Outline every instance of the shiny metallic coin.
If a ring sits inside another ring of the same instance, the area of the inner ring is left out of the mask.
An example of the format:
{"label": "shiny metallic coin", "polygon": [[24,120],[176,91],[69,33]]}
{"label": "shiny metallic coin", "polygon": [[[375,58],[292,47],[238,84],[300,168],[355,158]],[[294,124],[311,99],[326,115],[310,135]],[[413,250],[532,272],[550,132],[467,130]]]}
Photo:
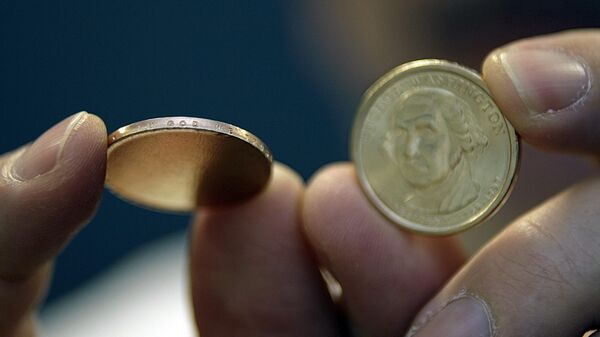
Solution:
{"label": "shiny metallic coin", "polygon": [[188,117],[166,117],[141,121],[121,128],[111,134],[109,138],[106,186],[119,197],[135,204],[157,210],[177,212],[187,212],[195,210],[199,206],[217,206],[239,202],[256,194],[265,186],[271,173],[272,155],[263,142],[249,132],[230,124],[204,119]]}
{"label": "shiny metallic coin", "polygon": [[351,152],[361,186],[368,198],[379,211],[397,225],[412,231],[430,235],[446,235],[464,230],[486,219],[499,209],[511,190],[519,160],[519,140],[513,128],[500,112],[479,75],[475,72],[456,64],[440,60],[419,60],[400,66],[384,76],[368,89],[358,110],[352,133]]}

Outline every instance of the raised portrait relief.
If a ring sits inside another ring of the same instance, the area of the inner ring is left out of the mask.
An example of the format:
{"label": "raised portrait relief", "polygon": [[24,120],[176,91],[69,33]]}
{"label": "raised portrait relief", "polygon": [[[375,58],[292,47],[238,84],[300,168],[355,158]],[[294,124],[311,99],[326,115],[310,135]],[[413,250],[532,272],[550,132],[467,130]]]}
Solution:
{"label": "raised portrait relief", "polygon": [[474,162],[487,146],[487,138],[477,123],[468,103],[448,90],[438,88],[418,87],[404,93],[393,106],[390,129],[386,134],[382,149],[395,165],[408,190],[402,196],[404,205],[424,211],[443,213],[450,213],[465,207],[478,197],[480,188],[473,178],[471,170]]}

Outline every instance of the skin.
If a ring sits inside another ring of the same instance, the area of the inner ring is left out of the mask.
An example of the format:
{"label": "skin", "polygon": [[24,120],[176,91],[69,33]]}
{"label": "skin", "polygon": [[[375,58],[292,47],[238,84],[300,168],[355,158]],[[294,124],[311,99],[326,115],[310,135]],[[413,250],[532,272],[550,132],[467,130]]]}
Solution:
{"label": "skin", "polygon": [[[192,223],[190,261],[192,294],[197,325],[202,336],[348,336],[348,330],[339,318],[342,311],[361,336],[402,336],[415,318],[442,306],[465,287],[485,299],[501,336],[556,336],[580,335],[599,319],[600,305],[600,236],[598,202],[600,195],[600,179],[594,177],[566,190],[515,221],[466,263],[464,255],[454,238],[424,238],[401,231],[381,217],[368,203],[357,184],[353,167],[348,162],[325,166],[306,184],[290,169],[278,164],[267,189],[260,195],[240,205],[218,210],[201,210]],[[60,164],[44,174],[22,181],[9,174],[0,175],[0,336],[27,337],[35,335],[34,311],[47,287],[53,259],[76,232],[89,221],[97,206],[103,184],[106,153],[106,131],[99,117],[88,115],[66,142]],[[483,73],[495,99],[525,141],[547,149],[597,155],[600,151],[598,90],[595,86],[582,104],[565,108],[559,113],[534,116],[524,103],[500,62],[499,53],[509,47],[558,49],[578,55],[588,66],[593,79],[600,77],[600,30],[586,30],[538,37],[499,48],[485,59]],[[332,302],[319,275],[319,265],[330,270],[344,289],[343,300],[337,304]],[[0,172],[11,172],[24,152],[16,151],[0,157]],[[33,146],[47,140],[43,136]]]}

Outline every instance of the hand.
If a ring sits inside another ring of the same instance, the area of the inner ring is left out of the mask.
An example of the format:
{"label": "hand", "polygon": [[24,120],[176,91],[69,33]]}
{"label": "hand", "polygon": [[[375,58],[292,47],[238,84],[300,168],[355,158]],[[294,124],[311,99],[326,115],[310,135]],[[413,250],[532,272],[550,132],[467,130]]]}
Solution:
{"label": "hand", "polygon": [[85,113],[80,113],[69,118],[50,129],[32,144],[0,157],[0,336],[15,337],[29,337],[35,335],[34,310],[45,292],[52,271],[52,260],[66,242],[94,213],[102,190],[105,172],[106,148],[107,140],[105,126],[98,117]]}
{"label": "hand", "polygon": [[[345,292],[341,306],[360,334],[371,336],[402,336],[419,310],[425,305],[415,322],[426,326],[418,331],[418,335],[483,336],[491,327],[501,336],[562,336],[576,334],[598,319],[600,231],[595,222],[600,184],[595,178],[560,195],[513,224],[439,290],[464,261],[458,245],[452,238],[434,239],[405,234],[384,220],[368,203],[356,183],[352,167],[346,163],[326,167],[312,179],[306,191],[298,175],[277,164],[270,184],[262,194],[243,204],[225,209],[201,210],[193,224],[191,258],[192,295],[198,327],[203,336],[343,336],[349,334],[319,275],[318,263],[328,268],[340,282]],[[106,129],[97,117],[83,113],[57,125],[29,147],[0,157],[0,336],[34,336],[33,310],[45,291],[53,257],[73,233],[93,215],[103,183],[105,163]],[[520,89],[528,97],[522,100],[495,53],[489,57],[483,71],[496,99],[525,140],[552,149],[597,153],[599,138],[594,132],[599,97],[593,79],[598,76],[600,60],[594,48],[600,41],[600,33],[589,30],[527,41],[541,49],[560,50],[578,55],[592,79],[590,92],[573,106],[566,107],[572,100],[567,93],[581,87],[576,79],[577,67],[551,67],[560,72],[551,83],[562,83],[551,96],[547,89],[527,90],[525,83],[536,85],[539,76],[553,76],[548,67],[513,67],[512,77],[522,76]],[[520,60],[549,60],[539,52],[537,57],[521,54]],[[530,112],[561,108],[557,113],[537,114]]]}
{"label": "hand", "polygon": [[[491,242],[464,267],[419,314],[414,322],[418,328],[417,336],[559,336],[581,336],[587,329],[598,325],[600,302],[600,231],[598,201],[600,197],[600,179],[593,177],[552,198],[516,221]],[[525,141],[550,150],[576,152],[596,156],[600,154],[600,137],[598,133],[600,102],[597,79],[600,74],[600,30],[579,30],[524,40],[496,50],[487,58],[483,68],[484,77],[498,103]]]}
{"label": "hand", "polygon": [[[512,224],[465,265],[458,244],[451,238],[439,239],[423,238],[400,231],[381,217],[369,204],[358,187],[352,165],[336,164],[323,169],[310,181],[305,192],[299,178],[287,169],[277,166],[270,187],[257,198],[239,207],[201,213],[195,221],[192,236],[192,290],[197,322],[202,336],[348,336],[326,291],[314,261],[330,270],[344,290],[342,307],[359,336],[402,336],[410,329],[409,336],[578,336],[600,319],[600,230],[599,219],[600,180],[594,177],[548,201]],[[600,150],[599,121],[600,94],[596,84],[600,71],[600,30],[568,32],[521,41],[494,51],[484,63],[484,76],[496,100],[525,141],[549,149],[597,155]],[[460,267],[452,280],[447,279]]]}

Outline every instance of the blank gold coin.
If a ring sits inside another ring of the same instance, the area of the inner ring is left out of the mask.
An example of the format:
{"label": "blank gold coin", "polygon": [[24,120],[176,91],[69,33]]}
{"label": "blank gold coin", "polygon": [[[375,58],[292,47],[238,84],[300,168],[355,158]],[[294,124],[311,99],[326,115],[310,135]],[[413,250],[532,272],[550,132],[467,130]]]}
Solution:
{"label": "blank gold coin", "polygon": [[235,203],[251,197],[263,189],[270,177],[272,161],[272,156],[268,148],[257,137],[242,129],[226,123],[204,119],[188,117],[167,117],[145,120],[120,128],[109,136],[106,186],[118,196],[132,203],[156,210],[178,212],[190,212],[201,206],[217,206]]}

